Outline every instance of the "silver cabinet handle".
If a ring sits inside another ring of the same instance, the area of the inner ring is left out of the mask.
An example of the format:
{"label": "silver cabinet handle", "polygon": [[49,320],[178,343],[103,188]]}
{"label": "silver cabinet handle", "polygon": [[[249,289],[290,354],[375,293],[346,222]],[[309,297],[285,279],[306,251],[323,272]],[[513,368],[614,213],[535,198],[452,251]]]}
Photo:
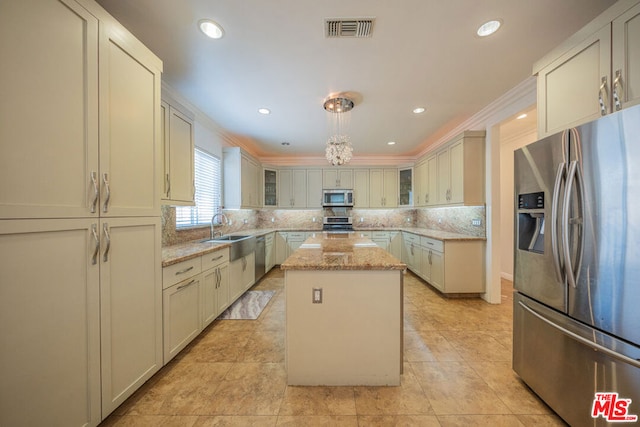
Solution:
{"label": "silver cabinet handle", "polygon": [[106,241],[106,245],[105,250],[103,256],[103,262],[108,262],[108,257],[110,250],[110,246],[111,242],[110,241],[110,237],[108,229],[108,225],[107,223],[103,223],[103,232],[105,236]]}
{"label": "silver cabinet handle", "polygon": [[91,260],[91,264],[93,265],[97,264],[97,260],[100,248],[100,241],[97,232],[97,224],[92,224],[91,229],[92,234],[95,242],[94,251]]}
{"label": "silver cabinet handle", "polygon": [[608,348],[566,329],[548,319],[533,309],[529,307],[521,301],[517,301],[519,305],[528,312],[537,318],[578,342],[591,348],[594,350],[599,351],[607,355],[637,368],[640,368],[640,361],[632,358],[620,353],[613,351]]}
{"label": "silver cabinet handle", "polygon": [[414,254],[414,245],[415,244],[411,243],[410,250],[412,257]]}
{"label": "silver cabinet handle", "polygon": [[220,259],[223,258],[224,255],[220,255],[214,258],[213,257],[211,261],[215,261]]}
{"label": "silver cabinet handle", "polygon": [[242,270],[245,271],[247,266],[247,264],[246,257],[243,257],[242,260]]}
{"label": "silver cabinet handle", "polygon": [[104,213],[108,212],[108,205],[110,198],[110,188],[108,178],[108,174],[104,173],[102,179],[103,177],[104,188],[105,186],[106,195],[105,200],[103,206],[103,211]]}
{"label": "silver cabinet handle", "polygon": [[178,286],[176,290],[180,290],[189,286],[195,283],[196,281],[196,279],[194,279],[189,282],[189,283],[182,285]]}
{"label": "silver cabinet handle", "polygon": [[175,275],[180,275],[186,273],[190,271],[195,267],[191,266],[187,268],[186,268],[175,273]]}
{"label": "silver cabinet handle", "polygon": [[432,252],[433,251],[429,250],[428,261],[431,266],[432,264]]}
{"label": "silver cabinet handle", "polygon": [[620,96],[623,92],[622,71],[617,69],[616,73],[615,78],[613,85],[613,99],[615,106],[615,110],[618,111],[622,108]]}
{"label": "silver cabinet handle", "polygon": [[99,196],[99,188],[97,180],[97,174],[94,170],[91,173],[91,179],[93,187],[94,193],[94,197],[91,203],[90,209],[90,213],[95,213]]}
{"label": "silver cabinet handle", "polygon": [[601,114],[603,116],[609,113],[608,101],[607,82],[607,77],[603,76],[601,80],[601,84],[599,90],[599,102]]}
{"label": "silver cabinet handle", "polygon": [[167,172],[166,177],[166,194],[169,199],[170,197],[171,184],[170,181],[170,176]]}

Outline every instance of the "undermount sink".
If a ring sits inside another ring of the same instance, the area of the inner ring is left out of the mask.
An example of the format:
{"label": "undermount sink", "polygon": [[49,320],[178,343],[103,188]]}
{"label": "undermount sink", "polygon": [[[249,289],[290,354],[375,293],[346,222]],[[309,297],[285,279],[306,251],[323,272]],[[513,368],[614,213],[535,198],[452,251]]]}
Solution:
{"label": "undermount sink", "polygon": [[251,235],[226,235],[216,238],[203,240],[202,242],[221,243],[231,243],[230,250],[230,261],[234,261],[247,255],[255,251],[256,238]]}

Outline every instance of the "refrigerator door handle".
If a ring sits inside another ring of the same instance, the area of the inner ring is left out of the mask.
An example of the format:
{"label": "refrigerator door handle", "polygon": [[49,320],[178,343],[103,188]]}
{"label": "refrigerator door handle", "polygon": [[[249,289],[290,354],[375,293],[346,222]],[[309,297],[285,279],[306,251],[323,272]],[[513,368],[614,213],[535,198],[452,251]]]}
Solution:
{"label": "refrigerator door handle", "polygon": [[585,338],[573,332],[568,330],[548,319],[544,316],[525,304],[521,301],[517,301],[519,305],[528,312],[540,320],[546,323],[564,334],[586,346],[591,348],[596,351],[599,351],[611,357],[637,368],[640,368],[640,360],[634,359],[623,354],[614,351],[602,345]]}
{"label": "refrigerator door handle", "polygon": [[562,273],[563,265],[560,256],[560,252],[558,238],[558,229],[557,225],[558,209],[560,194],[560,187],[565,175],[565,171],[566,163],[560,163],[557,170],[554,186],[552,200],[551,227],[551,243],[554,267],[557,277],[560,282],[565,281]]}
{"label": "refrigerator door handle", "polygon": [[[576,262],[574,267],[572,263],[571,250],[569,243],[569,227],[571,223],[580,227],[584,217],[583,213],[584,205],[583,201],[584,197],[583,182],[578,161],[575,160],[570,163],[567,178],[565,197],[563,203],[562,228],[562,236],[563,250],[565,261],[565,272],[567,276],[569,284],[574,288],[577,286],[578,276],[582,260],[583,245],[582,240],[582,234],[580,231],[580,237],[578,245],[576,249]],[[579,217],[569,218],[570,211],[569,210],[573,192],[574,180],[578,191],[578,213]]]}

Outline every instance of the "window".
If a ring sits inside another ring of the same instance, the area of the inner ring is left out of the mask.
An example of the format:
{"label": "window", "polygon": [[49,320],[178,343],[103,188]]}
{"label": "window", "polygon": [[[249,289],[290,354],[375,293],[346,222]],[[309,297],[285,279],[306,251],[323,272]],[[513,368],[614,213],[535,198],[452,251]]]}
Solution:
{"label": "window", "polygon": [[181,228],[193,226],[210,224],[214,213],[221,213],[221,160],[197,148],[195,150],[195,206],[180,207],[176,207],[176,228]]}

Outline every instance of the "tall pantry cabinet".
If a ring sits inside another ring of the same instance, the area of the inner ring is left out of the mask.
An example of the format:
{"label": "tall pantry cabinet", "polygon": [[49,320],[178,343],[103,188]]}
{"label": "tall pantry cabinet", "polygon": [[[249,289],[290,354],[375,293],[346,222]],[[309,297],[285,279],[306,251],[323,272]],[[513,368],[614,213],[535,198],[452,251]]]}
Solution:
{"label": "tall pantry cabinet", "polygon": [[160,82],[162,63],[92,0],[45,0],[37,2],[0,2],[0,93],[4,94],[0,109],[0,321],[4,326],[0,332],[0,425],[96,425],[162,366],[162,311],[160,201]]}

